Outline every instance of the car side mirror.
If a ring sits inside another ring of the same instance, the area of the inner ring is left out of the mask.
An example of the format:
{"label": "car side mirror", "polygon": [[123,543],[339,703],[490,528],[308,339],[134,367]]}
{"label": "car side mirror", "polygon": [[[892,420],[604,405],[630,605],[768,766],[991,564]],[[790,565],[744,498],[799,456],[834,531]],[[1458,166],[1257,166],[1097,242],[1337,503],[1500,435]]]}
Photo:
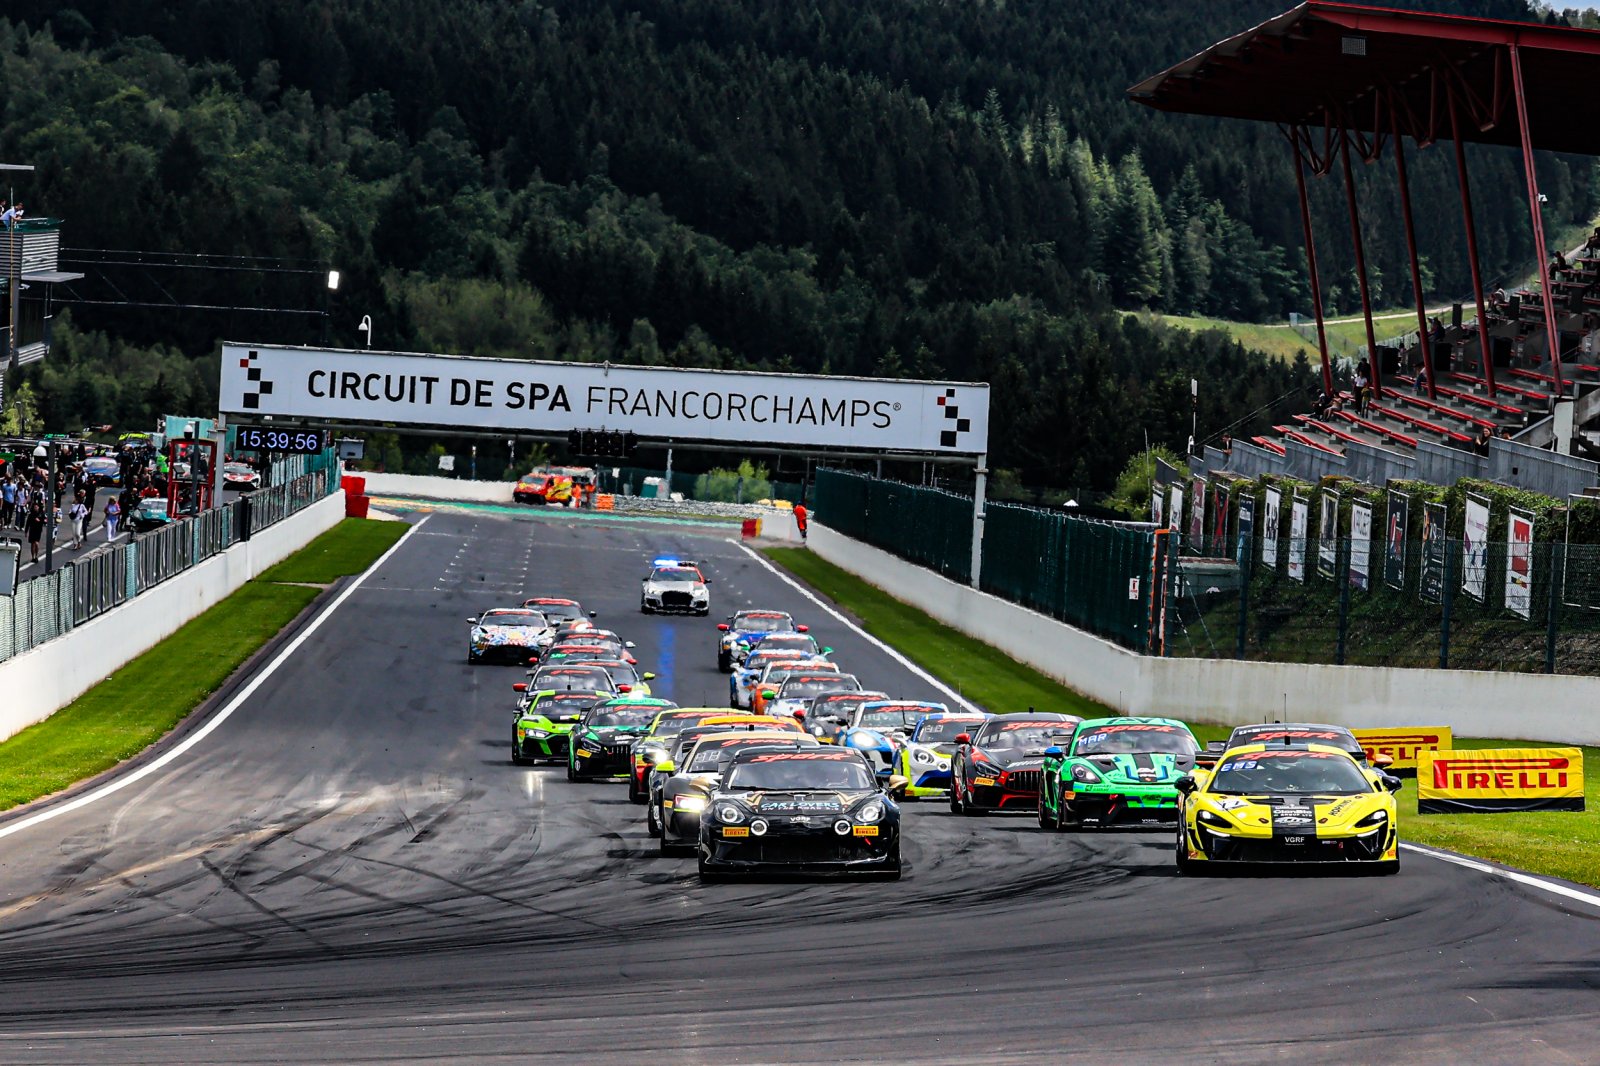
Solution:
{"label": "car side mirror", "polygon": [[798,721],[804,721],[806,716],[806,711],[803,709],[799,709],[794,712],[793,717]]}
{"label": "car side mirror", "polygon": [[1383,786],[1389,793],[1397,793],[1403,786],[1403,780],[1396,776],[1386,774],[1381,780]]}
{"label": "car side mirror", "polygon": [[628,649],[633,649],[637,646],[635,642],[631,641],[624,641],[624,647]]}
{"label": "car side mirror", "polygon": [[959,745],[970,745],[972,741],[971,735],[968,733],[961,733],[955,737],[954,742]]}
{"label": "car side mirror", "polygon": [[1370,761],[1372,766],[1377,769],[1386,769],[1392,765],[1394,761],[1392,755],[1385,753],[1378,753],[1373,756]]}
{"label": "car side mirror", "polygon": [[761,690],[760,694],[763,699],[772,700],[778,696],[775,690]]}
{"label": "car side mirror", "polygon": [[468,617],[467,620],[469,624],[477,624],[479,618],[475,617]]}
{"label": "car side mirror", "polygon": [[1065,753],[1059,745],[1051,745],[1045,749],[1043,755],[1051,757],[1060,757]]}
{"label": "car side mirror", "polygon": [[899,775],[893,775],[889,778],[888,785],[888,792],[896,798],[903,798],[910,783],[910,779]]}
{"label": "car side mirror", "polygon": [[830,654],[835,650],[831,647],[825,647],[821,649],[821,654],[826,655]]}
{"label": "car side mirror", "polygon": [[725,623],[717,623],[717,629],[722,632],[728,632],[730,628],[729,624]]}
{"label": "car side mirror", "polygon": [[632,691],[632,686],[628,684],[621,684],[617,686],[617,691],[620,693],[628,693]]}
{"label": "car side mirror", "polygon": [[805,625],[797,625],[796,630],[801,633],[809,633],[809,626]]}
{"label": "car side mirror", "polygon": [[657,675],[655,673],[646,671],[641,675],[643,679],[647,681],[655,679]]}
{"label": "car side mirror", "polygon": [[588,612],[588,617],[592,619],[598,617],[598,612],[593,610]]}
{"label": "car side mirror", "polygon": [[1198,788],[1198,784],[1192,776],[1188,775],[1184,775],[1177,780],[1174,786],[1177,791],[1187,795],[1193,793]]}
{"label": "car side mirror", "polygon": [[525,692],[529,686],[524,682],[518,682],[513,684],[513,690],[517,692]]}

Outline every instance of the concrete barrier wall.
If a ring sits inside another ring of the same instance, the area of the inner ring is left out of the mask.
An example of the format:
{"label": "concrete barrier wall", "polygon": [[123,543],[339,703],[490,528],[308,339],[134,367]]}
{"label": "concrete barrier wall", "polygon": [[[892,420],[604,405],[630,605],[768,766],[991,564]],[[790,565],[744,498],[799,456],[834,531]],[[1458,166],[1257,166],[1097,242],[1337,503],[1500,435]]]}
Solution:
{"label": "concrete barrier wall", "polygon": [[1077,691],[1124,712],[1167,715],[1193,721],[1232,725],[1275,720],[1314,720],[1357,728],[1416,725],[1449,725],[1461,736],[1514,738],[1559,743],[1600,744],[1600,677],[1296,664],[1142,656],[1043,615],[947,579],[812,522],[809,545],[817,555],[963,633],[991,645]]}
{"label": "concrete barrier wall", "polygon": [[396,495],[441,500],[510,504],[515,483],[384,473],[358,473],[366,482],[366,490],[369,495]]}
{"label": "concrete barrier wall", "polygon": [[344,493],[339,492],[233,546],[59,637],[0,664],[0,741],[51,715],[129,662],[238,589],[250,579],[336,525],[344,517]]}

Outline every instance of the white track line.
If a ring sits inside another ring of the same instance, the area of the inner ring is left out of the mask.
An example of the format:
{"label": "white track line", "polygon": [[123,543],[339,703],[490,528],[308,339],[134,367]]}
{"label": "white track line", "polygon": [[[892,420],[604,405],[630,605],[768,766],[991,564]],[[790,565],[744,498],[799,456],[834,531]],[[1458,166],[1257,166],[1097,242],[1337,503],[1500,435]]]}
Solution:
{"label": "white track line", "polygon": [[1478,872],[1499,877],[1546,892],[1600,908],[1600,894],[1549,881],[1515,870],[1503,868],[1452,853],[1404,842],[1399,847],[1406,850],[1460,866]]}
{"label": "white track line", "polygon": [[264,668],[218,712],[192,734],[154,760],[79,797],[0,828],[1,839],[85,806],[117,792],[164,767],[183,755],[225,722],[308,639],[369,576],[383,565],[428,519],[424,517],[338,595],[335,600],[288,644],[280,650]]}
{"label": "white track line", "polygon": [[895,649],[867,632],[822,600],[810,590],[741,542],[728,539],[728,543],[735,545],[764,567],[817,606],[921,679],[932,686],[962,708],[969,711],[979,711],[976,706]]}

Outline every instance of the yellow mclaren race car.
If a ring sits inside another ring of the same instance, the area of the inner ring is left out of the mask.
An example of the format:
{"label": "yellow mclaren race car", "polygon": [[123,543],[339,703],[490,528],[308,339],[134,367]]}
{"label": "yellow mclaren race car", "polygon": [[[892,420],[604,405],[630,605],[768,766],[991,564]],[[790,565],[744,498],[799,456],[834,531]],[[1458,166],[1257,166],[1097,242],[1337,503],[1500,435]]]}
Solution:
{"label": "yellow mclaren race car", "polygon": [[1398,873],[1399,863],[1395,793],[1401,780],[1362,765],[1340,748],[1317,744],[1251,744],[1232,748],[1220,756],[1212,770],[1196,769],[1177,782],[1179,811],[1176,860],[1179,873],[1200,874],[1215,864],[1305,862],[1370,864],[1377,873]]}

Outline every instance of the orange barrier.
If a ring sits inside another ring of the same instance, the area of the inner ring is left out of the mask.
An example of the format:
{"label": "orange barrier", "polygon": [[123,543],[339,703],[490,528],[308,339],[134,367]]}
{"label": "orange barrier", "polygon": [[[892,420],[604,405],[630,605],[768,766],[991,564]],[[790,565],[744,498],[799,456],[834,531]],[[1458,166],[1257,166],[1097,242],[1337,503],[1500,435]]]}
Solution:
{"label": "orange barrier", "polygon": [[598,494],[593,497],[595,510],[610,511],[614,509],[614,503],[612,494]]}

